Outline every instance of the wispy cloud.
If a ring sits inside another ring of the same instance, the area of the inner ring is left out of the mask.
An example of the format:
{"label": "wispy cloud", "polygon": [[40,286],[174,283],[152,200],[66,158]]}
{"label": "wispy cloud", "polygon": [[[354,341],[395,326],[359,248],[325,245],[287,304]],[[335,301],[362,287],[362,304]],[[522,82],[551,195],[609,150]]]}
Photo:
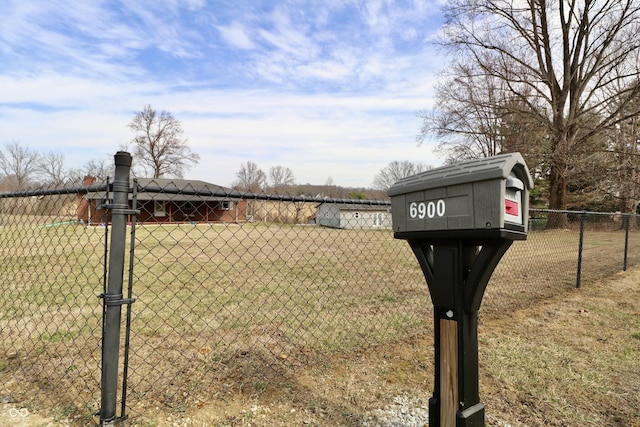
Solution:
{"label": "wispy cloud", "polygon": [[[331,175],[336,183],[368,185],[378,169],[410,152],[415,160],[437,162],[427,146],[415,148],[414,137],[420,124],[414,112],[429,108],[431,88],[438,65],[425,41],[439,28],[438,0],[419,2],[409,0],[360,2],[299,0],[241,2],[192,0],[116,2],[35,1],[7,0],[0,18],[0,127],[0,147],[14,138],[32,147],[52,146],[69,147],[79,161],[100,155],[130,140],[126,126],[135,111],[147,104],[173,112],[182,122],[191,144],[203,157],[203,165],[191,172],[199,178],[225,184],[233,180],[233,171],[253,154],[267,166],[303,164],[298,179],[317,182]],[[217,169],[208,165],[222,159]]]}
{"label": "wispy cloud", "polygon": [[258,46],[252,40],[249,35],[246,27],[237,21],[235,21],[227,25],[218,25],[216,27],[225,41],[234,47],[241,49],[254,49]]}

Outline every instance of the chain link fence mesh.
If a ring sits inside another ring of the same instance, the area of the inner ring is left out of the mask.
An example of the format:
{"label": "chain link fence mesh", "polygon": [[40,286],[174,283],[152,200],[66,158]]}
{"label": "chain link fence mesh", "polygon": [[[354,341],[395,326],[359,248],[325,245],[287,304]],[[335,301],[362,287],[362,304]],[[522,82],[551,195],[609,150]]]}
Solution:
{"label": "chain link fence mesh", "polygon": [[106,227],[88,227],[78,222],[79,193],[62,190],[34,192],[25,196],[4,194],[0,201],[0,397],[2,403],[47,413],[58,418],[93,413],[98,409],[100,393],[100,349],[102,308],[97,297],[103,288]]}
{"label": "chain link fence mesh", "polygon": [[[312,225],[319,202],[306,202],[290,196],[256,197],[245,195],[238,199],[209,199],[200,197],[163,203],[164,195],[158,192],[149,202],[140,202],[141,216],[151,220],[137,227],[135,285],[137,301],[133,308],[134,317],[131,364],[138,373],[131,376],[130,391],[147,397],[144,405],[165,404],[175,409],[207,400],[213,391],[227,393],[254,386],[274,372],[307,365],[321,354],[350,351],[369,345],[405,339],[420,332],[430,317],[427,290],[410,248],[403,242],[394,240],[389,228],[374,225],[373,213],[388,216],[388,205],[337,203],[350,208],[345,229]],[[212,215],[227,216],[232,222],[206,223],[198,220]],[[147,372],[161,370],[163,376],[150,376]],[[372,225],[360,226],[369,220]]]}
{"label": "chain link fence mesh", "polygon": [[[393,239],[388,202],[308,198],[290,195],[250,195],[178,180],[141,181],[138,188],[136,228],[127,236],[134,241],[133,295],[127,406],[131,417],[139,419],[156,415],[158,410],[183,411],[216,398],[265,384],[271,376],[290,377],[295,372],[337,354],[345,357],[364,348],[409,340],[414,336],[431,334],[433,318],[431,302],[422,272],[406,241]],[[104,189],[66,194],[1,194],[0,215],[0,397],[6,403],[70,420],[84,426],[99,406],[102,303],[98,297],[104,290],[108,195]],[[544,230],[550,211],[532,210],[528,240],[514,242],[492,276],[479,315],[486,319],[576,287],[581,221],[583,230],[581,285],[623,269],[626,229],[621,215],[567,212],[568,228]],[[628,266],[640,260],[637,218],[633,216],[628,233]]]}

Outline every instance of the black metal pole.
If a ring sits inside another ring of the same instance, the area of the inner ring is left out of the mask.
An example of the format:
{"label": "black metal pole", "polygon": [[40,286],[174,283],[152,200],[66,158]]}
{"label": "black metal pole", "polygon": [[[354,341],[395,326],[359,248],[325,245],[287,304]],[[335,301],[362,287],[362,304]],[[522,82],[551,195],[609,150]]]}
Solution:
{"label": "black metal pole", "polygon": [[622,218],[624,218],[625,234],[625,247],[624,252],[623,271],[626,271],[627,269],[628,251],[629,235],[630,221],[631,217],[630,215],[626,215]]}
{"label": "black metal pole", "polygon": [[126,234],[126,226],[128,206],[129,178],[132,159],[130,154],[126,152],[118,152],[115,156],[115,174],[113,184],[113,205],[107,206],[111,211],[111,219],[112,220],[107,291],[103,294],[104,306],[101,393],[100,426],[114,426],[116,422],[116,404],[117,396],[119,348],[120,334],[124,267]]}
{"label": "black metal pole", "polygon": [[580,288],[581,282],[581,277],[582,255],[583,251],[584,231],[584,225],[586,217],[586,212],[583,212],[580,217],[580,232],[579,237],[578,260],[577,267],[576,284],[576,288]]}
{"label": "black metal pole", "polygon": [[131,321],[131,304],[134,300],[132,297],[132,291],[134,276],[133,277],[134,265],[135,238],[136,224],[136,217],[139,212],[137,210],[137,190],[138,184],[137,179],[134,179],[133,186],[131,206],[133,213],[131,216],[131,221],[130,242],[127,299],[128,303],[125,318],[125,338],[124,345],[122,390],[121,405],[121,416],[124,416],[126,408],[127,387],[129,360],[130,339]]}

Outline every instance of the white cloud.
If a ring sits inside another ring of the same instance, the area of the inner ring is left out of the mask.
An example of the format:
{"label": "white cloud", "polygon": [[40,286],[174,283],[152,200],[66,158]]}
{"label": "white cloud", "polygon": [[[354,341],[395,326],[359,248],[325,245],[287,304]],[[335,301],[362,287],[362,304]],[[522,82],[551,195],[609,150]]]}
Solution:
{"label": "white cloud", "polygon": [[187,7],[191,10],[197,10],[201,9],[206,6],[206,0],[187,0]]}
{"label": "white cloud", "polygon": [[250,38],[246,29],[244,25],[243,25],[238,22],[233,22],[229,25],[220,25],[216,26],[222,37],[229,43],[233,46],[242,49],[253,49],[257,47],[255,43]]}
{"label": "white cloud", "polygon": [[[66,147],[74,154],[68,165],[79,167],[89,159],[112,154],[132,137],[126,126],[135,112],[149,102],[154,108],[169,110],[180,120],[193,150],[202,155],[202,164],[190,172],[189,176],[225,185],[230,184],[241,163],[251,159],[265,170],[278,164],[292,168],[300,182],[323,183],[330,174],[335,183],[341,185],[368,186],[376,172],[393,160],[405,159],[412,150],[426,163],[436,163],[427,146],[417,148],[414,141],[420,123],[413,113],[423,105],[424,94],[396,94],[344,95],[285,93],[270,91],[232,91],[206,90],[145,96],[132,87],[91,86],[81,81],[74,86],[91,90],[90,97],[76,109],[68,111],[36,111],[26,108],[5,108],[0,111],[0,128],[4,130],[2,144],[15,139],[26,145],[45,151],[52,147]],[[71,104],[72,99],[66,99],[66,91],[50,94],[57,104]],[[127,104],[116,102],[128,96]],[[92,105],[91,98],[101,101]],[[24,126],[35,122],[38,126]],[[43,89],[47,82],[41,82]]]}
{"label": "white cloud", "polygon": [[225,185],[230,184],[241,163],[252,159],[264,170],[277,165],[291,167],[299,182],[323,183],[330,175],[337,185],[369,186],[375,174],[393,160],[417,160],[433,164],[438,163],[427,143],[418,148],[414,142],[420,123],[414,113],[429,108],[434,67],[438,66],[427,49],[419,43],[430,34],[427,21],[434,11],[417,2],[369,3],[366,10],[354,7],[352,3],[301,1],[251,3],[222,8],[200,0],[180,1],[132,1],[122,4],[94,2],[55,4],[16,1],[0,17],[0,52],[10,60],[0,63],[0,146],[14,139],[39,150],[63,149],[70,165],[78,167],[89,159],[111,155],[132,136],[126,126],[137,110],[150,103],[156,109],[170,111],[181,121],[192,148],[202,156],[202,162],[188,176]]}
{"label": "white cloud", "polygon": [[262,29],[257,32],[261,38],[281,52],[291,55],[292,57],[305,59],[314,58],[318,53],[318,49],[313,40],[304,32],[305,28],[294,28],[289,16],[285,14],[282,10],[276,10],[272,15],[270,21],[274,29]]}

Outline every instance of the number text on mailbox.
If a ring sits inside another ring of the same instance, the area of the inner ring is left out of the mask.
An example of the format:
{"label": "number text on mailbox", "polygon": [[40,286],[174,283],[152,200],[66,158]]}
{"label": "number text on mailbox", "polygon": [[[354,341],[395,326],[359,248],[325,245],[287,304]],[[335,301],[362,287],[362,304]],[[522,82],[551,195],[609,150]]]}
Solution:
{"label": "number text on mailbox", "polygon": [[434,201],[416,202],[411,202],[409,205],[409,217],[412,219],[420,219],[429,218],[444,217],[446,210],[445,201],[442,199]]}

